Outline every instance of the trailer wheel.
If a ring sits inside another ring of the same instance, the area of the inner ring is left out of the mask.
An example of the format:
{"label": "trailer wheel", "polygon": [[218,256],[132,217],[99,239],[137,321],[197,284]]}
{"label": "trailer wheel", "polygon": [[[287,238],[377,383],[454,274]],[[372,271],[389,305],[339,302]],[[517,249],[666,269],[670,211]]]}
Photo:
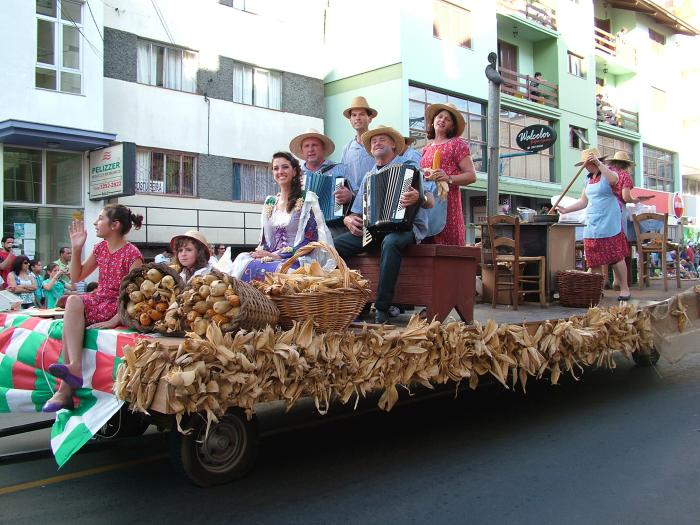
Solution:
{"label": "trailer wheel", "polygon": [[637,366],[647,367],[656,365],[660,357],[660,355],[656,349],[652,348],[651,350],[647,350],[639,352],[633,352],[632,355],[634,361]]}
{"label": "trailer wheel", "polygon": [[232,409],[216,423],[212,424],[206,437],[206,419],[200,415],[195,415],[189,422],[192,430],[190,434],[184,435],[175,430],[170,433],[171,457],[175,468],[186,475],[193,484],[202,487],[224,484],[244,476],[252,469],[257,453],[259,438],[257,420],[254,416],[250,421],[241,409]]}
{"label": "trailer wheel", "polygon": [[117,413],[112,416],[96,434],[99,438],[112,439],[141,436],[148,428],[150,424],[146,416],[141,413],[131,412],[128,408],[127,404],[124,404]]}

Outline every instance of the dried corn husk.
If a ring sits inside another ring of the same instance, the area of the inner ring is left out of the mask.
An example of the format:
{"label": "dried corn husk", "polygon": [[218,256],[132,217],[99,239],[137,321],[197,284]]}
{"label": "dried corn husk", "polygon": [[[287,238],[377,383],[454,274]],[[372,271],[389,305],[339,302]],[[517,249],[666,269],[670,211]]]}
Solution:
{"label": "dried corn husk", "polygon": [[180,420],[184,414],[205,413],[210,423],[232,406],[242,407],[250,416],[256,403],[283,400],[291,407],[300,397],[312,397],[319,412],[325,413],[334,398],[346,403],[372,391],[383,391],[378,403],[381,409],[390,410],[398,400],[400,387],[410,390],[415,383],[431,388],[436,384],[465,381],[475,389],[483,375],[491,375],[507,389],[519,385],[525,391],[528,378],[540,379],[548,372],[551,383],[557,384],[562,374],[571,374],[576,380],[585,367],[593,365],[614,368],[613,353],[620,352],[629,357],[634,352],[651,348],[653,342],[648,312],[629,305],[607,308],[592,308],[583,316],[544,322],[538,325],[480,324],[426,322],[414,316],[404,329],[366,328],[358,332],[315,334],[311,320],[296,324],[289,330],[265,330],[224,333],[213,323],[207,323],[205,334],[191,333],[176,350],[164,350],[157,342],[144,340],[125,350],[125,359],[118,372],[115,391],[118,397],[130,401],[134,410],[148,411],[153,398],[155,386],[162,380],[169,384],[168,410]]}
{"label": "dried corn husk", "polygon": [[[345,286],[342,272],[338,268],[328,272],[323,269],[318,262],[314,261],[310,264],[305,264],[290,273],[267,273],[264,282],[256,281],[250,282],[261,292],[268,295],[290,295],[298,293],[309,293],[344,288]],[[364,290],[370,290],[369,281],[363,278],[359,272],[350,269],[349,273],[350,283],[349,287]]]}

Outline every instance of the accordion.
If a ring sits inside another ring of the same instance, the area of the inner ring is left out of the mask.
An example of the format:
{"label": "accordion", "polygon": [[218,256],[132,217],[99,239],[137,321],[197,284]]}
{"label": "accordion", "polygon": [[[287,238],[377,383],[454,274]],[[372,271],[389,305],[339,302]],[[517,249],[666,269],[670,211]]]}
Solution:
{"label": "accordion", "polygon": [[366,178],[363,206],[363,217],[364,227],[363,244],[368,244],[374,235],[396,231],[409,231],[420,208],[420,201],[409,207],[402,206],[399,202],[401,195],[413,187],[423,196],[423,180],[420,170],[410,164],[394,164],[376,173],[368,174]]}
{"label": "accordion", "polygon": [[344,205],[336,203],[334,193],[343,186],[349,187],[345,177],[326,174],[327,169],[315,172],[306,172],[303,179],[303,189],[307,191],[312,191],[318,196],[319,204],[326,222],[341,219],[346,215],[349,210],[352,203]]}

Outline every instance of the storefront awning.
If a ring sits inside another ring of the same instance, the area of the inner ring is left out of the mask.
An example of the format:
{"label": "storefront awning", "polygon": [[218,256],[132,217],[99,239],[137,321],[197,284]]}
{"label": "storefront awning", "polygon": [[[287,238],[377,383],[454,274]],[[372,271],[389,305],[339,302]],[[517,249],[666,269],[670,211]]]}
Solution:
{"label": "storefront awning", "polygon": [[86,130],[15,120],[6,120],[0,123],[0,143],[31,147],[78,151],[87,151],[108,146],[116,139],[116,134]]}

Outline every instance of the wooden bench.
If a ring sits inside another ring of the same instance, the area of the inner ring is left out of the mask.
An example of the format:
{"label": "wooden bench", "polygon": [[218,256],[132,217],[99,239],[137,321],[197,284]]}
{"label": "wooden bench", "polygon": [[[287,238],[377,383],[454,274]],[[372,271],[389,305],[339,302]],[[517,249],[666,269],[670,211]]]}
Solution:
{"label": "wooden bench", "polygon": [[[472,322],[475,296],[475,285],[477,264],[481,261],[481,249],[477,247],[468,247],[437,245],[411,245],[403,253],[401,268],[392,303],[427,307],[427,318],[432,319],[434,315],[442,322],[454,307],[464,322]],[[375,301],[379,274],[379,251],[373,251],[349,258],[346,262],[350,268],[359,270],[363,276],[370,280],[372,287],[371,301]]]}

